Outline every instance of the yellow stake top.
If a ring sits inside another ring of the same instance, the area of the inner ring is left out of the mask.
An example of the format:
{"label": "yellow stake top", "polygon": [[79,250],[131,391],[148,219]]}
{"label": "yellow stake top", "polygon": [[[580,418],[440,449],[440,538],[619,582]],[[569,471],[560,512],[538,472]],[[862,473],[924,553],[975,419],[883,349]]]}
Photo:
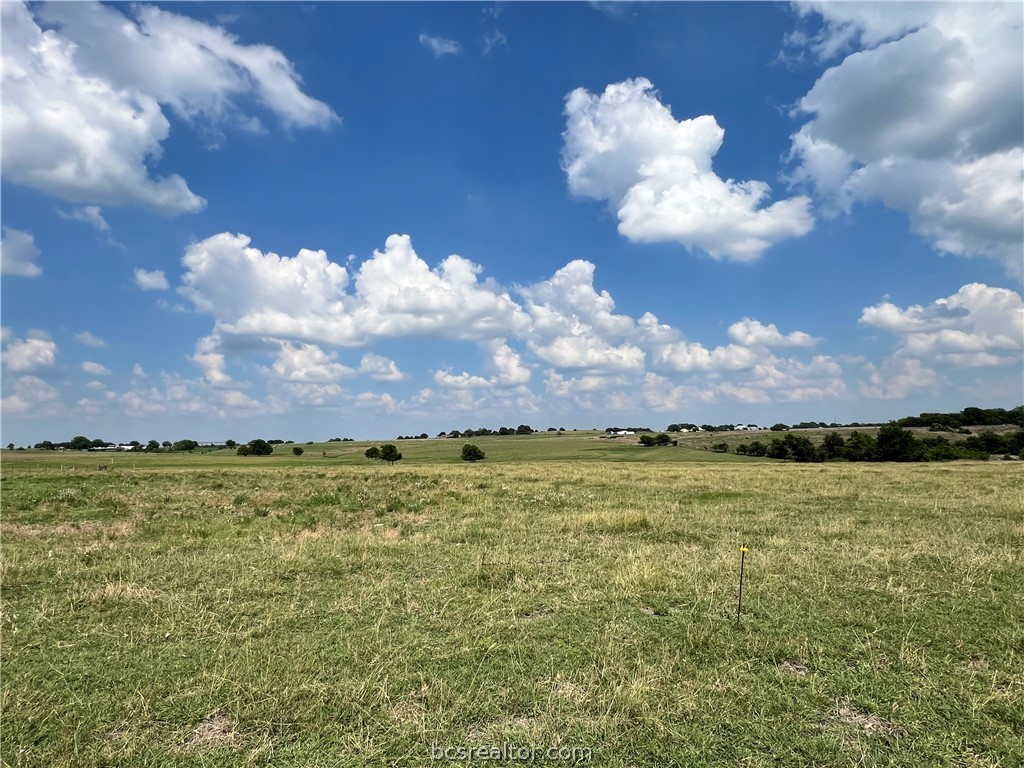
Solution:
{"label": "yellow stake top", "polygon": [[749,551],[749,550],[746,546],[742,546],[740,549],[741,552],[745,553]]}

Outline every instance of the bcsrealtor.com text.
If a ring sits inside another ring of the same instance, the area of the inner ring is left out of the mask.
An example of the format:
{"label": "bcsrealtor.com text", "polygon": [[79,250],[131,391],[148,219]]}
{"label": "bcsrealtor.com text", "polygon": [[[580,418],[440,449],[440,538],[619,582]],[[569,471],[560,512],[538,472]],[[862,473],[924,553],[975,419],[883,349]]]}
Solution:
{"label": "bcsrealtor.com text", "polygon": [[592,747],[566,746],[538,747],[525,745],[514,745],[506,742],[499,745],[431,745],[430,757],[431,761],[470,761],[521,762],[525,763],[556,762],[571,764],[582,764],[591,762],[593,755]]}

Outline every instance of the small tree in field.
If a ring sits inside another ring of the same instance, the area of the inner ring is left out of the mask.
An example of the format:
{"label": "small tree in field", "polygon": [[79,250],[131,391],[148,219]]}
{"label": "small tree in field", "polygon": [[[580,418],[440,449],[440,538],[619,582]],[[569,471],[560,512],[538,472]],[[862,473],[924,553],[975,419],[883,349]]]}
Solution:
{"label": "small tree in field", "polygon": [[380,459],[380,448],[374,446],[367,449],[364,453],[365,457],[372,460]]}
{"label": "small tree in field", "polygon": [[394,444],[384,444],[380,450],[380,459],[389,463],[392,464],[402,459],[402,455]]}
{"label": "small tree in field", "polygon": [[485,456],[484,452],[478,447],[472,444],[467,444],[462,447],[461,457],[463,461],[474,462],[484,460]]}
{"label": "small tree in field", "polygon": [[292,448],[292,452],[294,456],[299,456],[303,455],[304,451],[303,447],[296,446]]}
{"label": "small tree in field", "polygon": [[256,456],[271,455],[273,452],[273,446],[268,441],[261,439],[254,439],[249,442],[250,454]]}

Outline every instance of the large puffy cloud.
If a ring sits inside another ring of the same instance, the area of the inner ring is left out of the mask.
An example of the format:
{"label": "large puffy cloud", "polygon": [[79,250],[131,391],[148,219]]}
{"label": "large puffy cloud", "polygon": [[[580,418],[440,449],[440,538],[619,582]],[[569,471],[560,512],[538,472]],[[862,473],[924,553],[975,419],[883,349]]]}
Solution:
{"label": "large puffy cloud", "polygon": [[[190,246],[183,259],[185,270],[180,292],[216,321],[212,334],[201,341],[192,359],[204,369],[204,382],[216,388],[234,387],[226,371],[239,354],[271,355],[271,363],[254,368],[272,381],[276,404],[339,405],[348,395],[336,385],[339,380],[364,376],[384,383],[406,379],[393,361],[367,350],[357,366],[330,348],[370,347],[386,341],[417,338],[476,343],[483,356],[482,371],[435,370],[432,400],[457,409],[485,398],[491,404],[517,402],[522,409],[535,407],[529,388],[533,369],[543,363],[548,394],[583,407],[608,407],[638,394],[638,381],[648,381],[644,403],[702,400],[701,392],[726,400],[786,401],[841,396],[845,391],[838,365],[821,356],[810,362],[775,358],[770,348],[810,348],[819,340],[802,331],[781,332],[776,325],[745,317],[728,328],[729,344],[707,347],[647,312],[638,319],[618,311],[610,293],[595,286],[595,266],[588,261],[572,260],[545,280],[508,290],[481,275],[481,268],[461,256],[449,256],[433,268],[415,252],[409,237],[396,235],[351,273],[321,251],[302,250],[293,258],[254,249],[246,236],[223,233]],[[396,413],[430,412],[430,407],[411,401],[354,395],[351,404]],[[659,400],[651,383],[683,374],[702,378],[676,385]],[[649,372],[661,378],[643,379]]]}
{"label": "large puffy cloud", "polygon": [[962,286],[954,295],[938,299],[928,306],[914,305],[903,309],[887,301],[864,309],[860,319],[862,325],[883,329],[897,336],[899,340],[897,354],[917,358],[926,358],[960,367],[975,367],[1019,362],[1024,344],[1024,304],[1020,295],[1010,290],[977,283]]}
{"label": "large puffy cloud", "polygon": [[1024,177],[1024,54],[1019,40],[1024,14],[1019,3],[863,4],[817,3],[803,5],[804,12],[820,14],[825,26],[810,44],[820,55],[832,55],[852,46],[864,47],[825,72],[798,104],[795,114],[811,116],[793,138],[792,156],[797,162],[793,180],[811,182],[826,203],[839,211],[859,201],[877,200],[908,215],[913,229],[942,251],[960,255],[983,255],[999,259],[1011,273],[1020,275],[1023,254],[1024,204],[1020,192]]}
{"label": "large puffy cloud", "polygon": [[580,87],[567,95],[565,111],[567,120],[562,158],[571,193],[607,201],[619,218],[619,231],[629,239],[642,242],[677,241],[690,249],[699,248],[716,257],[747,261],[757,259],[768,247],[783,240],[806,234],[813,226],[808,198],[799,196],[761,207],[771,193],[766,182],[723,180],[712,170],[712,159],[723,142],[724,132],[713,116],[706,115],[677,121],[646,79],[638,78],[609,85],[599,97]]}
{"label": "large puffy cloud", "polygon": [[2,230],[2,238],[0,238],[0,273],[5,275],[29,277],[37,277],[42,274],[42,270],[36,262],[40,252],[31,233],[4,226]]}
{"label": "large puffy cloud", "polygon": [[328,260],[324,251],[301,250],[297,256],[289,258],[251,248],[248,236],[223,233],[189,246],[182,263],[186,268],[181,291],[200,310],[214,315],[223,333],[277,338],[349,346],[362,345],[379,338],[427,336],[477,341],[505,334],[528,323],[519,305],[490,281],[478,281],[479,266],[454,254],[433,270],[414,252],[409,236],[393,235],[387,239],[384,251],[377,251],[355,272],[353,293],[348,291],[349,275],[345,268]]}
{"label": "large puffy cloud", "polygon": [[223,30],[150,6],[133,7],[133,19],[112,6],[97,3],[45,4],[34,11],[48,28],[44,30],[27,6],[20,3],[2,3],[3,171],[5,178],[76,202],[113,205],[138,205],[169,215],[201,210],[205,204],[180,175],[154,176],[149,165],[158,159],[171,127],[160,105],[166,105],[185,120],[203,120],[212,127],[231,120],[252,130],[260,127],[256,118],[243,116],[236,104],[252,96],[289,126],[327,126],[338,120],[330,108],[303,93],[291,63],[277,49],[261,45],[243,45]]}
{"label": "large puffy cloud", "polygon": [[44,5],[39,12],[43,20],[60,28],[61,32],[76,44],[76,57],[84,69],[106,79],[119,88],[139,90],[170,107],[185,120],[202,117],[219,123],[240,111],[236,102],[252,96],[290,127],[327,127],[339,120],[329,106],[303,93],[300,78],[291,62],[279,50],[267,45],[244,45],[224,29],[152,6],[141,5],[133,10],[134,19],[109,6],[89,3]]}

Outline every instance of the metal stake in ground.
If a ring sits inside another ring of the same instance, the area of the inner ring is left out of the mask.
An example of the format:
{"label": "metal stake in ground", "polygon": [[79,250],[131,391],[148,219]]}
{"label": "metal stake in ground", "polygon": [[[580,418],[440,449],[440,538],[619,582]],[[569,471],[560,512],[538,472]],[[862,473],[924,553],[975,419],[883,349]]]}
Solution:
{"label": "metal stake in ground", "polygon": [[741,553],[741,557],[739,581],[739,591],[737,613],[737,622],[739,622],[742,608],[743,586],[745,560],[745,556],[748,551],[748,546],[744,543],[740,549]]}

